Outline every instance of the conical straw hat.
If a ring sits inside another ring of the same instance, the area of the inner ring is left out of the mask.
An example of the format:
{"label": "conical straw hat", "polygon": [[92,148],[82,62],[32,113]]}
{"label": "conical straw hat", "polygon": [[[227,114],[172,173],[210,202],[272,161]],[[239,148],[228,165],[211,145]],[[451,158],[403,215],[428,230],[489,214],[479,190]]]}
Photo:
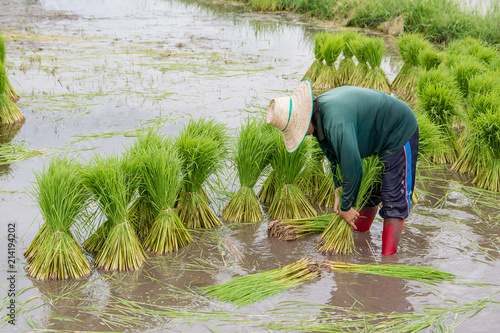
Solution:
{"label": "conical straw hat", "polygon": [[308,131],[313,109],[313,95],[311,82],[308,80],[304,80],[299,85],[292,93],[291,96],[281,97],[276,98],[271,101],[268,107],[266,119],[267,123],[275,127],[283,132],[285,147],[289,153],[295,152],[300,145]]}

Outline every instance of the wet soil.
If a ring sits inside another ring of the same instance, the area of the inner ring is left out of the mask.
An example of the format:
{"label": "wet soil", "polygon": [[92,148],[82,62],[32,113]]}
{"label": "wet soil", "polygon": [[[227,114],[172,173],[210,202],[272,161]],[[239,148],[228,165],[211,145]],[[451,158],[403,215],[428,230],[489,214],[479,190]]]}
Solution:
{"label": "wet soil", "polygon": [[[311,34],[318,29],[295,16],[283,14],[266,15],[247,12],[244,7],[179,0],[5,0],[0,3],[0,29],[8,39],[7,63],[12,84],[22,97],[17,104],[27,119],[22,126],[2,130],[1,144],[20,143],[49,155],[0,166],[0,213],[3,219],[0,242],[0,294],[5,310],[7,303],[7,223],[15,223],[18,241],[16,271],[16,302],[19,311],[15,326],[3,323],[3,331],[62,330],[91,331],[238,331],[299,330],[300,325],[325,325],[331,318],[348,320],[358,315],[420,313],[426,307],[454,308],[489,297],[496,302],[500,274],[499,197],[479,195],[468,188],[470,179],[442,168],[421,171],[418,202],[406,222],[398,255],[391,257],[381,257],[382,220],[377,219],[369,233],[355,234],[356,253],[346,256],[324,256],[314,249],[319,235],[311,235],[295,241],[284,242],[268,237],[266,231],[268,220],[258,224],[225,225],[217,230],[196,233],[196,242],[173,254],[150,258],[140,270],[132,273],[109,273],[96,270],[88,280],[49,282],[33,281],[25,276],[23,252],[35,236],[43,219],[29,193],[34,178],[33,171],[40,171],[53,154],[68,152],[84,161],[95,154],[121,153],[134,139],[135,130],[154,124],[162,133],[175,135],[190,118],[209,117],[227,124],[234,131],[244,118],[264,112],[270,99],[291,93],[313,60]],[[321,278],[258,303],[240,309],[204,297],[198,288],[222,283],[233,277],[279,267],[307,257],[317,261],[332,260],[363,264],[377,262],[432,267],[458,275],[456,282],[428,286],[418,282],[380,276],[323,272]],[[470,320],[464,312],[443,319],[443,325],[458,332],[494,332],[500,324],[499,310],[493,302]],[[384,60],[383,67],[392,80],[400,66],[399,59],[391,52]],[[235,189],[234,174],[228,171],[223,185],[229,190]],[[218,212],[229,198],[222,196],[213,200],[213,208]]]}

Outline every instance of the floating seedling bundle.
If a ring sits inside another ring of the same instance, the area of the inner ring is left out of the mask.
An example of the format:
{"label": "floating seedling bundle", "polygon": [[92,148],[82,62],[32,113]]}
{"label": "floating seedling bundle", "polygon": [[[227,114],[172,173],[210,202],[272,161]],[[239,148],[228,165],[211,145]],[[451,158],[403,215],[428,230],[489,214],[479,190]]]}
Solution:
{"label": "floating seedling bundle", "polygon": [[316,81],[323,69],[324,65],[323,60],[324,60],[323,49],[323,45],[328,37],[329,33],[325,32],[321,32],[314,35],[314,52],[315,60],[310,67],[306,73],[301,80],[309,79],[312,85],[315,86]]}
{"label": "floating seedling bundle", "polygon": [[236,151],[234,157],[234,162],[241,187],[231,198],[227,205],[223,208],[222,215],[223,219],[233,222],[255,222],[262,221],[263,218],[258,199],[253,188],[258,180],[264,168],[268,165],[273,142],[271,138],[268,134],[267,124],[259,119],[251,119],[249,118],[239,131],[236,146]]}
{"label": "floating seedling bundle", "polygon": [[[7,76],[5,74],[5,78],[3,78],[5,86],[5,90],[1,94],[5,93],[13,102],[17,102],[18,101],[20,97],[19,95],[12,86]],[[5,67],[6,61],[7,49],[6,45],[5,40],[1,35],[0,38],[0,67],[3,67],[3,70],[6,71]],[[21,121],[25,119],[22,117],[24,119],[22,119],[16,121]],[[0,119],[1,121],[1,116]]]}
{"label": "floating seedling bundle", "polygon": [[307,149],[306,145],[301,144],[295,152],[291,154],[286,150],[281,132],[277,130],[273,131],[278,134],[273,136],[274,140],[273,144],[276,148],[272,157],[277,179],[277,188],[268,211],[269,216],[280,219],[285,218],[303,218],[315,216],[316,212],[306,197],[304,193],[296,183],[297,177],[305,165]]}
{"label": "floating seedling bundle", "polygon": [[387,276],[430,283],[437,283],[437,282],[453,280],[456,276],[453,274],[445,272],[429,267],[399,265],[381,264],[365,264],[363,265],[340,262],[326,261],[321,263],[320,267],[328,267],[332,270],[340,272],[346,272],[378,275]]}
{"label": "floating seedling bundle", "polygon": [[317,233],[322,233],[326,228],[329,222],[333,218],[333,214],[322,215],[308,218],[298,219],[290,219],[276,220],[272,221],[268,224],[267,231],[268,236],[287,241],[291,241],[296,240],[310,234]]}
{"label": "floating seedling bundle", "polygon": [[320,74],[315,82],[314,86],[319,89],[331,89],[337,87],[339,81],[337,75],[337,70],[334,64],[344,48],[344,43],[341,34],[328,34],[323,43],[321,51],[325,60],[326,65],[322,69]]}
{"label": "floating seedling bundle", "polygon": [[140,181],[151,201],[151,205],[153,209],[154,220],[144,241],[144,248],[149,251],[162,254],[177,250],[193,241],[193,239],[188,231],[183,224],[174,208],[177,193],[180,187],[182,162],[175,149],[172,141],[167,139],[163,148],[157,147],[148,147],[140,151],[140,164],[139,168],[141,177]]}
{"label": "floating seedling bundle", "polygon": [[34,195],[44,219],[44,223],[25,254],[29,263],[27,270],[28,275],[34,278],[44,280],[55,280],[85,277],[91,275],[91,268],[79,245],[73,236],[71,229],[79,219],[87,204],[88,198],[82,183],[82,179],[79,175],[80,165],[68,158],[54,158],[48,168],[44,168],[42,172],[35,174],[36,180]]}
{"label": "floating seedling bundle", "polygon": [[308,155],[303,169],[299,175],[296,182],[305,194],[312,196],[318,191],[325,178],[324,164],[325,156],[317,140],[313,136],[308,136],[304,141],[308,148]]}
{"label": "floating seedling bundle", "polygon": [[207,197],[204,193],[202,187],[209,185],[208,180],[220,170],[223,165],[225,157],[227,154],[227,131],[224,125],[210,121],[201,118],[197,121],[191,120],[178,135],[176,142],[176,146],[183,162],[183,168],[184,177],[178,197],[178,209],[179,215],[184,224],[189,228],[212,228],[222,225],[217,216],[212,210],[209,205]]}
{"label": "floating seedling bundle", "polygon": [[340,33],[342,37],[344,43],[343,54],[343,58],[340,60],[337,72],[338,82],[338,86],[347,85],[353,84],[353,76],[356,70],[356,65],[353,59],[354,54],[353,53],[350,44],[356,40],[360,36],[357,32],[350,30],[345,30]]}
{"label": "floating seedling bundle", "polygon": [[309,259],[303,259],[295,263],[276,269],[264,272],[238,277],[221,285],[202,288],[208,296],[214,297],[223,302],[231,302],[237,306],[242,307],[252,303],[258,302],[282,292],[293,287],[295,287],[307,281],[313,280],[319,276],[318,265],[313,261]]}
{"label": "floating seedling bundle", "polygon": [[[320,252],[330,254],[351,254],[354,248],[354,242],[352,232],[352,227],[338,215],[334,214],[327,227],[323,232],[318,243],[318,248]],[[363,175],[356,203],[356,210],[358,211],[364,206],[365,202],[370,194],[372,189],[380,184],[384,166],[377,156],[371,156],[362,159],[363,167]]]}
{"label": "floating seedling bundle", "polygon": [[367,38],[363,38],[358,46],[359,51],[367,61],[370,66],[363,81],[360,81],[359,86],[374,89],[388,93],[391,91],[391,87],[385,73],[381,67],[382,60],[386,50],[384,46],[384,42],[382,38],[371,37]]}
{"label": "floating seedling bundle", "polygon": [[121,158],[114,156],[106,158],[96,155],[91,161],[89,167],[82,171],[85,186],[91,195],[105,221],[86,242],[87,248],[91,251],[97,251],[95,262],[96,267],[103,268],[107,270],[118,270],[122,271],[138,269],[147,259],[133,227],[130,222],[129,206],[138,187],[137,166],[136,159]]}

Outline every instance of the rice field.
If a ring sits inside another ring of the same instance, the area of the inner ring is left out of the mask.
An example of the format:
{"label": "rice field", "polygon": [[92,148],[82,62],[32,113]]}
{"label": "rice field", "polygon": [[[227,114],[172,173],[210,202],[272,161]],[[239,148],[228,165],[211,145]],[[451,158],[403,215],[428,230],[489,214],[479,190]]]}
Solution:
{"label": "rice field", "polygon": [[[287,242],[267,236],[270,204],[262,205],[262,222],[226,222],[221,215],[228,202],[244,183],[258,193],[272,168],[268,165],[255,183],[255,175],[244,181],[229,156],[209,178],[200,196],[223,225],[213,228],[190,228],[181,246],[155,247],[133,270],[110,270],[110,263],[103,260],[99,269],[91,252],[82,252],[92,265],[90,275],[79,279],[41,280],[28,276],[24,254],[45,220],[32,191],[53,159],[68,155],[84,169],[94,166],[94,173],[110,169],[113,159],[124,158],[137,141],[153,131],[164,136],[173,145],[190,122],[205,118],[226,128],[228,157],[247,119],[261,117],[271,98],[288,94],[298,84],[315,59],[314,37],[319,28],[296,16],[249,13],[244,7],[175,0],[37,1],[7,0],[0,3],[0,30],[7,43],[6,67],[10,82],[21,97],[16,104],[27,120],[21,125],[0,126],[0,209],[4,221],[0,246],[4,254],[0,262],[1,331],[127,331],[134,332],[177,331],[202,332],[331,331],[417,332],[421,331],[472,332],[479,328],[493,332],[499,325],[500,224],[500,194],[477,186],[473,175],[450,170],[451,165],[421,164],[417,184],[418,199],[405,225],[397,257],[381,257],[382,220],[377,217],[369,233],[353,234],[354,253],[346,255],[323,255],[316,248],[322,230],[305,230],[306,235]],[[362,272],[317,270],[311,264],[306,272],[314,278],[287,285],[240,305],[211,296],[205,290],[268,276],[304,259],[317,263],[338,262],[365,267],[390,265],[443,272],[447,278],[431,284],[408,277],[379,275]],[[484,128],[488,128],[487,117],[481,115],[489,100],[479,100],[474,96],[489,83],[465,76],[458,98],[464,101],[455,123],[479,116]],[[384,39],[384,56],[376,61],[391,83],[404,65],[393,38],[377,34]],[[76,229],[66,221],[54,223],[55,243],[63,238],[83,244],[95,229]],[[14,273],[8,262],[8,224],[15,224],[16,242]],[[445,158],[446,142],[427,141],[429,161]],[[140,184],[151,193],[163,187],[183,187],[182,183],[168,183],[169,174],[156,173],[154,178],[165,177],[165,185],[152,182]],[[174,197],[154,197],[156,210],[170,214]],[[15,302],[15,326],[8,322],[6,307]],[[139,170],[152,173],[162,161],[157,159]],[[10,275],[15,275],[15,295],[8,295]],[[426,122],[432,138],[440,134],[439,129]],[[319,214],[329,214],[332,210],[313,204]],[[153,148],[143,151],[142,160],[155,153]],[[469,134],[478,140],[489,133],[485,132]],[[472,114],[463,109],[470,104],[475,106]],[[156,234],[156,241],[163,239],[161,231]],[[99,175],[84,173],[88,179]],[[84,211],[94,211],[91,204]]]}

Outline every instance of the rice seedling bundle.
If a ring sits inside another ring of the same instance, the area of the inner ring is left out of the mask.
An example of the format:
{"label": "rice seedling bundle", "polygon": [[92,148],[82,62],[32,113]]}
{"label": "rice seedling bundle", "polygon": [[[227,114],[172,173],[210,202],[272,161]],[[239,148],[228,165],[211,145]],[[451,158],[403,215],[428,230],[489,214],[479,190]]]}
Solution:
{"label": "rice seedling bundle", "polygon": [[[352,227],[338,215],[334,214],[328,225],[321,235],[317,246],[319,251],[326,254],[351,254],[354,248],[354,243],[352,231]],[[356,203],[356,210],[359,211],[364,205],[367,198],[370,194],[372,189],[380,183],[384,166],[377,156],[371,156],[362,159],[363,167],[363,175]]]}
{"label": "rice seedling bundle", "polygon": [[8,124],[25,121],[24,115],[20,111],[15,103],[11,99],[8,93],[8,89],[9,85],[8,80],[3,62],[0,62],[0,123]]}
{"label": "rice seedling bundle", "polygon": [[214,297],[220,301],[233,303],[240,308],[249,304],[261,301],[267,298],[278,294],[284,291],[316,278],[320,275],[315,262],[309,259],[303,259],[296,262],[280,268],[259,273],[238,277],[223,284],[219,285],[202,288],[208,296]]}
{"label": "rice seedling bundle", "polygon": [[267,204],[271,204],[276,193],[279,187],[279,183],[278,174],[276,170],[276,160],[275,156],[279,146],[281,139],[282,134],[278,131],[271,127],[268,127],[269,131],[266,131],[266,135],[268,135],[270,139],[273,143],[271,148],[269,152],[269,163],[271,167],[271,170],[258,193],[258,197],[261,203]]}
{"label": "rice seedling bundle", "polygon": [[179,189],[181,180],[181,160],[171,141],[167,139],[163,148],[153,147],[146,148],[140,152],[140,159],[141,163],[139,167],[141,176],[140,181],[151,199],[151,205],[154,211],[154,220],[150,229],[144,240],[143,245],[146,250],[161,254],[175,251],[193,241],[193,239],[188,231],[183,224],[174,208],[177,193]]}
{"label": "rice seedling bundle", "polygon": [[361,46],[365,41],[368,37],[364,35],[359,35],[357,39],[353,39],[347,44],[348,48],[351,52],[355,56],[358,63],[354,72],[351,77],[350,84],[358,86],[362,86],[370,72],[370,68],[367,62],[367,59],[363,52]]}
{"label": "rice seedling bundle", "polygon": [[45,221],[27,252],[28,264],[27,271],[28,275],[34,278],[44,280],[57,280],[85,277],[91,275],[91,268],[80,247],[73,236],[71,229],[79,219],[88,202],[88,197],[78,172],[80,167],[76,162],[68,158],[54,158],[48,168],[44,168],[42,172],[35,174],[36,180],[34,195]]}
{"label": "rice seedling bundle", "polygon": [[451,56],[460,55],[471,56],[480,61],[484,64],[489,65],[493,63],[499,56],[498,50],[493,47],[487,45],[482,41],[478,39],[470,37],[456,40],[449,44],[447,51]]}
{"label": "rice seedling bundle", "polygon": [[103,233],[99,240],[98,250],[95,260],[96,267],[112,271],[117,270],[124,271],[137,269],[146,261],[146,256],[133,227],[130,222],[129,206],[138,187],[137,159],[120,158],[115,155],[107,158],[95,155],[87,168],[82,171],[85,185],[106,221],[101,225],[102,229],[95,232]]}
{"label": "rice seedling bundle", "polygon": [[321,49],[326,65],[322,69],[320,74],[315,82],[315,87],[318,89],[331,89],[338,86],[337,70],[335,66],[335,62],[344,48],[344,44],[342,36],[339,34],[328,34],[323,44]]}
{"label": "rice seedling bundle", "polygon": [[[421,68],[428,71],[429,70],[434,69],[441,65],[443,61],[443,57],[442,53],[430,48],[426,48],[421,51],[418,56],[418,63]],[[394,81],[393,83],[393,88],[394,86]],[[413,88],[415,84],[416,83],[414,83]]]}
{"label": "rice seedling bundle", "polygon": [[314,86],[317,79],[323,68],[324,64],[323,62],[324,60],[323,52],[322,51],[323,45],[329,34],[330,33],[324,32],[320,32],[314,35],[314,47],[313,51],[314,51],[315,60],[309,68],[301,80],[309,79],[312,85]]}
{"label": "rice seedling bundle", "polygon": [[353,59],[354,55],[350,46],[350,44],[360,36],[357,32],[350,30],[345,30],[340,33],[344,42],[343,57],[339,63],[338,70],[338,86],[349,85],[353,84],[353,76],[356,69],[356,65]]}
{"label": "rice seedling bundle", "polygon": [[431,164],[435,156],[443,156],[447,153],[448,149],[446,144],[445,139],[441,131],[439,126],[430,121],[426,115],[426,114],[417,111],[416,116],[418,122],[419,132],[419,136],[418,157],[419,163],[424,162],[428,164]]}
{"label": "rice seedling bundle", "polygon": [[318,205],[325,207],[330,207],[330,208],[334,206],[335,196],[335,192],[334,179],[333,174],[330,169],[327,173],[323,181],[315,194],[311,200]]}
{"label": "rice seedling bundle", "polygon": [[437,282],[453,280],[456,276],[453,274],[441,271],[433,268],[417,266],[382,264],[356,264],[341,262],[328,261],[327,263],[332,270],[342,272],[346,272],[378,275],[387,276],[430,283],[437,283]]}
{"label": "rice seedling bundle", "polygon": [[[16,102],[18,101],[20,97],[19,95],[12,86],[6,75],[5,74],[5,78],[3,78],[4,82],[0,84],[5,84],[5,90],[0,90],[0,92],[4,93],[12,100],[10,101]],[[3,71],[5,71],[5,67],[7,50],[5,40],[1,35],[0,38],[0,67],[3,67]]]}
{"label": "rice seedling bundle", "polygon": [[360,51],[364,56],[370,66],[370,70],[368,72],[365,80],[361,82],[360,86],[374,89],[388,93],[391,91],[391,86],[387,78],[385,73],[381,67],[381,63],[386,51],[384,46],[384,42],[382,38],[371,37],[369,38],[364,38],[359,45]]}
{"label": "rice seedling bundle", "polygon": [[176,146],[183,162],[182,170],[185,176],[179,193],[178,208],[179,215],[184,224],[189,228],[212,228],[222,225],[217,216],[210,207],[206,196],[201,187],[208,184],[209,176],[215,175],[218,170],[223,166],[224,160],[227,153],[227,131],[224,125],[210,121],[201,118],[197,121],[190,120],[189,124],[179,133],[176,142]]}
{"label": "rice seedling bundle", "polygon": [[279,133],[278,142],[274,141],[273,145],[276,149],[272,157],[274,161],[273,164],[275,168],[278,182],[277,190],[273,198],[268,211],[269,216],[279,219],[286,218],[304,218],[314,216],[317,214],[315,210],[312,206],[299,186],[295,183],[298,176],[305,164],[307,149],[306,145],[300,145],[296,151],[292,154],[287,151],[284,145],[283,137],[279,131],[274,130]]}
{"label": "rice seedling bundle", "polygon": [[460,110],[459,112],[460,101],[460,97],[455,84],[446,72],[442,68],[421,72],[417,85],[418,105],[420,112],[424,113],[435,125],[439,126],[449,150],[445,155],[434,156],[433,161],[440,164],[454,162],[458,156],[460,151],[456,135],[452,127],[454,122],[462,117]]}
{"label": "rice seedling bundle", "polygon": [[325,214],[327,215],[314,216],[314,217],[298,219],[285,219],[272,221],[268,224],[267,231],[268,236],[287,241],[291,241],[296,240],[310,234],[317,233],[322,233],[326,228],[329,222],[332,218],[334,214]]}
{"label": "rice seedling bundle", "polygon": [[[423,61],[419,57],[424,53],[422,52],[431,50],[431,43],[427,41],[423,35],[414,33],[408,33],[397,39],[397,45],[404,63],[393,82],[392,83],[392,88],[401,93],[412,93],[415,88],[416,82],[418,76],[419,68]],[[433,53],[427,53],[429,57]]]}
{"label": "rice seedling bundle", "polygon": [[223,219],[233,222],[255,222],[262,221],[263,217],[258,200],[253,188],[258,180],[265,167],[269,164],[270,153],[273,147],[273,142],[270,136],[266,132],[268,131],[266,123],[260,120],[249,118],[241,128],[239,132],[236,144],[236,151],[234,161],[237,171],[238,177],[241,187],[232,197],[226,206],[222,209],[222,215]]}
{"label": "rice seedling bundle", "polygon": [[308,156],[304,167],[298,176],[296,182],[303,192],[307,195],[313,196],[317,191],[319,189],[325,178],[324,163],[325,157],[323,152],[316,139],[312,136],[308,136],[303,144],[306,144],[308,148]]}
{"label": "rice seedling bundle", "polygon": [[486,67],[477,60],[469,56],[468,57],[462,56],[457,56],[454,63],[451,68],[458,87],[463,97],[467,98],[469,91],[469,82],[473,77],[482,73],[486,71]]}

